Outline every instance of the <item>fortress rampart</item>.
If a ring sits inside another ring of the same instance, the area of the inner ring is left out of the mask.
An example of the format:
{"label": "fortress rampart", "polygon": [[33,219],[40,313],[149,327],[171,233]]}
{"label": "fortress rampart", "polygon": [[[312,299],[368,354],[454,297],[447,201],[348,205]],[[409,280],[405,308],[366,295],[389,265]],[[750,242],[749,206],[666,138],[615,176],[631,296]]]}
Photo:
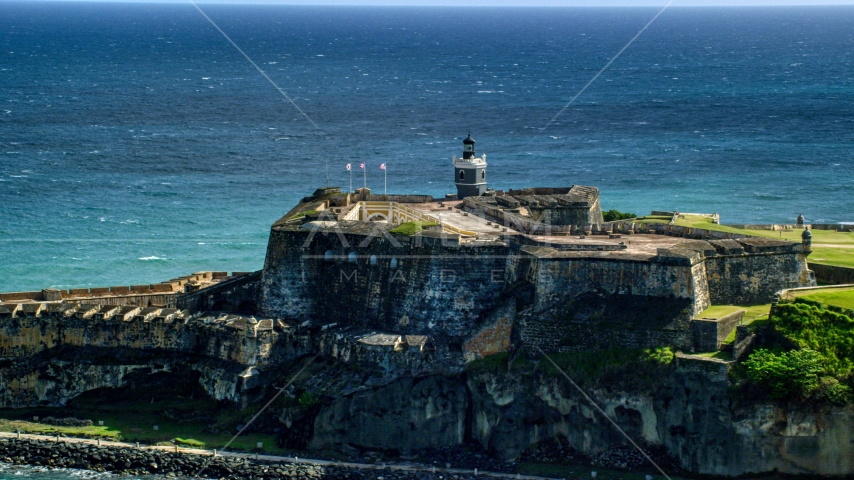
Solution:
{"label": "fortress rampart", "polygon": [[[596,235],[588,239],[513,234],[489,239],[463,237],[440,232],[423,231],[413,236],[389,233],[393,225],[368,222],[305,222],[301,224],[279,224],[272,229],[261,285],[260,313],[297,322],[319,320],[406,335],[426,333],[471,357],[495,350],[500,341],[471,343],[474,337],[491,338],[491,328],[505,329],[522,349],[535,346],[558,350],[669,345],[688,350],[695,348],[689,322],[711,304],[770,303],[774,292],[784,288],[814,284],[803,245],[770,239],[754,238],[694,240],[703,233],[693,229],[680,232],[673,228],[648,229],[656,234]],[[508,296],[516,300],[516,310],[499,318],[491,318]],[[648,314],[638,315],[630,313],[640,308]],[[466,351],[469,347],[481,349],[481,353]]]}
{"label": "fortress rampart", "polygon": [[195,370],[200,374],[199,382],[213,398],[242,402],[244,392],[255,385],[263,373],[316,349],[311,332],[291,327],[278,320],[219,313],[206,313],[166,308],[56,302],[7,305],[0,309],[0,359],[11,362],[12,367],[0,369],[0,385],[4,393],[0,396],[0,406],[21,406],[39,403],[55,404],[94,388],[123,386],[126,377],[137,371]]}
{"label": "fortress rampart", "polygon": [[188,288],[193,291],[212,284],[221,282],[246,275],[249,272],[234,272],[230,275],[226,272],[214,272],[206,271],[184,276],[157,284],[66,289],[58,289],[50,288],[37,291],[31,291],[0,293],[0,305],[6,303],[60,301],[86,301],[93,303],[116,305],[134,305],[143,307],[154,306],[168,306],[175,307],[175,299],[177,294],[185,292]]}
{"label": "fortress rampart", "polygon": [[249,365],[262,365],[268,363],[272,352],[264,346],[270,345],[274,336],[272,319],[252,320],[240,316],[191,314],[186,311],[168,308],[117,307],[112,305],[53,303],[49,304],[25,304],[28,308],[9,314],[0,315],[0,358],[32,356],[53,348],[70,347],[126,348],[139,350],[181,352]]}

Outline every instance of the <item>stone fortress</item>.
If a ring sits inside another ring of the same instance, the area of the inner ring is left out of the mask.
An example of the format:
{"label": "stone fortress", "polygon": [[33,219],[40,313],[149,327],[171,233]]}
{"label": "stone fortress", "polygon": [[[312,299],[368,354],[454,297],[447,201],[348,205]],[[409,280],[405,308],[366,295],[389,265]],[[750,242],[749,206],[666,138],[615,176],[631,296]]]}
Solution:
{"label": "stone fortress", "polygon": [[[365,189],[344,193],[338,188],[319,188],[272,225],[263,271],[249,273],[202,272],[155,285],[0,294],[0,406],[60,405],[89,389],[123,386],[138,375],[191,370],[210,397],[245,405],[282,374],[281,368],[319,350],[329,360],[371,368],[379,383],[461,375],[469,362],[501,353],[565,352],[667,346],[686,352],[716,350],[742,318],[738,315],[717,319],[697,318],[710,305],[768,303],[780,289],[816,285],[806,261],[811,247],[807,229],[802,244],[668,225],[628,221],[604,222],[598,188],[586,186],[497,190],[487,188],[486,156],[476,157],[472,136],[465,138],[463,157],[453,161],[457,194],[438,199],[422,195],[376,195]],[[345,438],[322,419],[336,412],[317,414],[314,446],[360,441]],[[415,437],[412,448],[463,442],[465,405],[453,436]],[[711,456],[692,471],[716,473]]]}
{"label": "stone fortress", "polygon": [[[436,200],[419,196],[383,196],[360,190],[350,195],[335,189],[319,189],[272,226],[258,303],[259,313],[293,322],[326,322],[340,328],[374,329],[390,336],[424,335],[471,360],[512,348],[540,347],[548,351],[560,351],[669,345],[689,352],[698,349],[697,331],[709,326],[694,325],[694,318],[712,304],[766,303],[778,290],[816,284],[806,262],[810,245],[760,238],[747,238],[701,230],[677,233],[666,226],[604,221],[597,187],[537,188],[503,191],[486,189],[486,157],[475,157],[473,138],[465,138],[463,159],[453,159],[458,195]],[[408,236],[393,233],[396,226],[409,221],[429,222],[435,226]],[[724,339],[734,327],[733,323],[719,326]]]}
{"label": "stone fortress", "polygon": [[[29,356],[60,345],[148,348],[196,352],[248,366],[266,363],[248,352],[270,352],[277,331],[299,336],[304,347],[291,353],[298,356],[314,348],[326,349],[337,358],[349,358],[350,353],[428,353],[415,363],[404,354],[402,363],[431,371],[428,359],[441,357],[437,370],[458,368],[468,361],[505,351],[541,348],[547,351],[563,351],[670,346],[687,352],[711,350],[734,329],[739,318],[722,323],[695,318],[711,304],[767,303],[781,289],[814,285],[816,280],[807,266],[808,237],[803,244],[662,225],[603,221],[598,188],[585,186],[498,191],[486,188],[486,156],[476,157],[472,137],[464,139],[463,159],[453,159],[458,194],[439,199],[420,195],[374,195],[364,188],[348,194],[337,188],[318,189],[272,225],[264,270],[250,274],[201,273],[156,285],[0,294],[3,337],[0,357]],[[412,234],[395,233],[396,226],[415,221],[429,226]],[[222,326],[240,338],[237,343],[213,339]],[[237,380],[228,398],[240,397]],[[260,344],[245,347],[246,337]]]}

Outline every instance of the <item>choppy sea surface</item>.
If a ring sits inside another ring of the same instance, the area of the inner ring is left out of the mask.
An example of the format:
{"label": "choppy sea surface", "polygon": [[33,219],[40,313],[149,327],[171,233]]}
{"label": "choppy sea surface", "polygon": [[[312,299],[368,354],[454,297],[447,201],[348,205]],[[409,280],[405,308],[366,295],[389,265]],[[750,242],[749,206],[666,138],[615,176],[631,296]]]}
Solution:
{"label": "choppy sea surface", "polygon": [[5,480],[143,480],[159,480],[163,478],[158,476],[145,477],[104,474],[85,470],[69,469],[50,469],[42,467],[22,466],[0,463],[0,479]]}
{"label": "choppy sea surface", "polygon": [[368,186],[382,192],[381,162],[388,165],[388,191],[441,195],[454,191],[451,160],[470,131],[489,162],[488,181],[495,188],[584,184],[601,188],[603,208],[644,213],[656,209],[720,213],[724,222],[792,222],[800,212],[811,222],[854,221],[854,7],[670,8],[555,122],[540,130],[658,10],[647,8],[417,8],[202,5],[208,14],[323,130],[314,129],[190,4],[19,2],[3,0],[0,9],[0,291],[151,283],[205,269],[243,271],[261,268],[270,225],[303,196],[326,184],[349,186],[345,165],[366,162]]}

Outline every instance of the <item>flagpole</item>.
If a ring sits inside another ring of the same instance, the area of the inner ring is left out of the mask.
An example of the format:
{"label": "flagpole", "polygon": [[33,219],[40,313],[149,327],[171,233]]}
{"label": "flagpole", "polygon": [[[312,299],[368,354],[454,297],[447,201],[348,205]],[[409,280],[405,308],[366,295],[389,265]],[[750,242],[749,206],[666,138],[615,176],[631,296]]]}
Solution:
{"label": "flagpole", "polygon": [[387,195],[387,166],[386,164],[386,168],[383,169],[384,173],[384,195]]}
{"label": "flagpole", "polygon": [[367,165],[365,165],[364,169],[363,167],[364,182],[363,186],[366,190],[366,177]]}
{"label": "flagpole", "polygon": [[353,169],[349,168],[348,169],[350,184],[349,191],[352,195],[353,192],[352,183],[352,170]]}

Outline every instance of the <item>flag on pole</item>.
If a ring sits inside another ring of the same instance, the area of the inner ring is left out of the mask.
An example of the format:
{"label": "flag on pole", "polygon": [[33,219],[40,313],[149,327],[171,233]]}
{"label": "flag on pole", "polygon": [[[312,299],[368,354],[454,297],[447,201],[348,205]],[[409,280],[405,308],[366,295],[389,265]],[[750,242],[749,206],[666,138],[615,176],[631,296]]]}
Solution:
{"label": "flag on pole", "polygon": [[350,171],[351,169],[351,164],[348,163],[346,166],[346,170]]}
{"label": "flag on pole", "polygon": [[386,170],[386,165],[387,164],[383,163],[380,165],[380,169],[382,170]]}
{"label": "flag on pole", "polygon": [[360,163],[360,168],[364,170],[365,168],[365,163],[363,162]]}

